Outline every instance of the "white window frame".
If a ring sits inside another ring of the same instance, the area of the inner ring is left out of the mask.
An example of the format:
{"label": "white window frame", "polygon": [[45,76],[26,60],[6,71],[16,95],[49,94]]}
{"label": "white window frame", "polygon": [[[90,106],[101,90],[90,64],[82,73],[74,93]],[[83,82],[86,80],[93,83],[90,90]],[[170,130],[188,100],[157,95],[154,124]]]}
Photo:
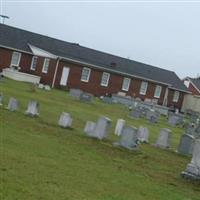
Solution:
{"label": "white window frame", "polygon": [[[101,86],[107,87],[109,83],[110,75],[110,73],[104,72],[102,74],[101,82]],[[103,79],[105,75],[107,79],[106,78],[106,83],[103,82]]]}
{"label": "white window frame", "polygon": [[[159,85],[156,85],[154,95],[155,98],[160,98],[161,95],[161,92],[162,92],[162,86]],[[159,92],[159,93],[158,92]],[[158,94],[157,93],[158,93]]]}
{"label": "white window frame", "polygon": [[[14,51],[12,54],[11,62],[11,66],[14,66],[19,67],[20,62],[21,58],[21,53],[19,52]],[[14,54],[16,54],[20,57],[18,57],[18,61],[17,64],[13,64],[12,61],[13,63],[13,58]]]}
{"label": "white window frame", "polygon": [[[43,65],[42,72],[44,73],[48,73],[49,66],[50,62],[50,59],[49,58],[45,58]],[[48,66],[47,71],[45,68],[46,62],[48,62]]]}
{"label": "white window frame", "polygon": [[[37,56],[33,56],[32,59],[31,65],[30,69],[34,71],[36,70],[38,57]],[[36,59],[36,64],[35,68],[33,68],[34,59]]]}
{"label": "white window frame", "polygon": [[[148,82],[144,81],[141,82],[140,91],[140,95],[146,95],[147,90],[148,86]],[[144,86],[145,84],[145,88],[143,88]],[[143,92],[143,90],[144,90],[144,91]]]}
{"label": "white window frame", "polygon": [[[86,67],[85,66],[82,70],[81,77],[81,81],[84,82],[89,82],[91,71],[91,69]],[[84,70],[88,70],[87,78],[85,80],[83,77]]]}
{"label": "white window frame", "polygon": [[174,100],[172,101],[177,103],[179,101],[180,93],[179,91],[174,91],[173,99]]}
{"label": "white window frame", "polygon": [[[122,90],[124,91],[128,91],[130,86],[131,79],[126,77],[124,77],[122,85]],[[128,82],[127,86],[125,85],[125,81],[129,81]]]}

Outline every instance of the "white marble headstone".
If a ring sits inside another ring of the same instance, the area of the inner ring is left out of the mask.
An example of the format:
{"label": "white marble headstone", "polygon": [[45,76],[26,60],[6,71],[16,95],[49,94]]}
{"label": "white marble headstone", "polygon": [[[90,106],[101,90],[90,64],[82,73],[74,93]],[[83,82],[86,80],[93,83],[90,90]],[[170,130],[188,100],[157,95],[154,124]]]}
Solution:
{"label": "white marble headstone", "polygon": [[101,140],[106,137],[107,137],[109,128],[110,128],[111,124],[111,120],[109,118],[105,117],[100,117],[97,122],[94,130],[91,136],[91,137],[95,137]]}
{"label": "white marble headstone", "polygon": [[138,128],[138,134],[137,135],[138,139],[140,142],[144,142],[148,143],[149,141],[149,132],[148,128],[141,126]]}
{"label": "white marble headstone", "polygon": [[37,116],[39,115],[39,103],[36,101],[29,101],[27,110],[26,110],[25,114],[27,115],[34,116],[32,117]]}
{"label": "white marble headstone", "polygon": [[61,114],[58,122],[59,126],[64,127],[62,128],[67,128],[71,127],[72,123],[72,119],[69,113],[63,112]]}
{"label": "white marble headstone", "polygon": [[4,95],[0,94],[0,106],[4,105],[3,104],[3,96]]}
{"label": "white marble headstone", "polygon": [[121,135],[122,130],[125,125],[125,120],[121,119],[118,119],[116,125],[115,130],[115,134],[119,136]]}
{"label": "white marble headstone", "polygon": [[188,178],[194,180],[200,180],[200,139],[197,139],[195,142],[194,148],[192,156],[192,160],[191,161],[187,166],[185,171],[181,173],[182,176],[186,178]]}
{"label": "white marble headstone", "polygon": [[85,126],[84,131],[88,136],[92,136],[93,133],[95,129],[96,123],[92,121],[87,121]]}
{"label": "white marble headstone", "polygon": [[8,108],[7,106],[8,110],[12,111],[16,111],[19,107],[19,103],[18,100],[12,97],[9,99]]}

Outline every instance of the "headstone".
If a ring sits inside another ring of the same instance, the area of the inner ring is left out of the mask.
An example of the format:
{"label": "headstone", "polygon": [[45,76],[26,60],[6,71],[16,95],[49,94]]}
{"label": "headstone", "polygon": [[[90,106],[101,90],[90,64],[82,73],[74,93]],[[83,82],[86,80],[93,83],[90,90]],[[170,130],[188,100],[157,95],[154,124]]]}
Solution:
{"label": "headstone", "polygon": [[4,105],[3,104],[3,96],[4,95],[0,94],[0,106]]}
{"label": "headstone", "polygon": [[169,112],[168,117],[168,121],[169,125],[174,126],[182,124],[184,120],[184,115],[180,113],[177,113]]}
{"label": "headstone", "polygon": [[146,118],[150,121],[148,122],[155,123],[158,121],[158,120],[160,116],[160,113],[156,111],[151,110],[147,110],[146,113]]}
{"label": "headstone", "polygon": [[198,138],[200,138],[200,124],[198,124],[194,132],[195,133],[195,137]]}
{"label": "headstone", "polygon": [[92,136],[93,133],[95,129],[96,125],[96,123],[91,121],[87,121],[85,126],[84,131],[88,136]]}
{"label": "headstone", "polygon": [[113,101],[112,97],[104,96],[102,99],[103,102],[105,103],[112,104],[113,102]]}
{"label": "headstone", "polygon": [[113,146],[120,146],[130,150],[135,150],[137,147],[137,128],[128,126],[124,126],[122,130],[122,132],[120,136],[120,141],[118,142],[113,143]]}
{"label": "headstone", "polygon": [[194,135],[195,128],[193,123],[189,123],[186,129],[186,133],[192,135]]}
{"label": "headstone", "polygon": [[161,148],[170,148],[171,142],[172,133],[170,129],[164,128],[163,127],[160,131],[159,136],[157,140],[156,145],[157,146]]}
{"label": "headstone", "polygon": [[174,115],[170,116],[169,115],[168,124],[172,126],[176,126],[178,124],[179,118],[178,116]]}
{"label": "headstone", "polygon": [[101,140],[106,137],[107,137],[108,133],[108,129],[110,128],[111,124],[111,120],[109,118],[105,117],[100,117],[97,122],[93,132],[89,133],[89,134],[87,133],[88,136],[100,139]]}
{"label": "headstone", "polygon": [[194,136],[187,134],[183,134],[180,140],[180,143],[178,147],[178,152],[182,154],[189,155],[191,155],[193,151],[194,143],[195,139]]}
{"label": "headstone", "polygon": [[27,115],[29,115],[33,117],[39,116],[39,103],[36,101],[29,101],[27,109],[25,113]]}
{"label": "headstone", "polygon": [[84,92],[82,94],[81,92],[80,99],[81,101],[86,102],[91,102],[93,97],[93,95],[85,92]]}
{"label": "headstone", "polygon": [[121,135],[122,130],[125,125],[125,120],[121,119],[118,119],[117,122],[115,129],[115,134],[119,136]]}
{"label": "headstone", "polygon": [[50,91],[51,89],[52,88],[48,85],[45,85],[44,88],[45,90]]}
{"label": "headstone", "polygon": [[9,99],[9,101],[7,109],[11,111],[15,111],[19,108],[19,104],[18,100],[12,97]]}
{"label": "headstone", "polygon": [[143,142],[148,143],[149,141],[149,132],[148,128],[142,126],[141,125],[138,129],[137,137],[140,142]]}
{"label": "headstone", "polygon": [[136,119],[140,118],[142,115],[142,110],[138,108],[133,109],[130,113],[130,116]]}
{"label": "headstone", "polygon": [[84,92],[82,90],[78,89],[71,88],[69,92],[69,94],[73,97],[74,97],[78,99],[80,99],[80,95]]}
{"label": "headstone", "polygon": [[44,87],[44,85],[40,83],[38,86],[39,89],[43,89]]}
{"label": "headstone", "polygon": [[72,119],[69,113],[63,112],[61,114],[58,122],[59,126],[64,127],[62,128],[67,128],[71,127],[72,123]]}
{"label": "headstone", "polygon": [[185,179],[196,180],[200,181],[200,139],[197,139],[195,142],[194,148],[192,156],[192,158],[191,162],[187,165],[186,170],[181,173],[182,177],[187,178]]}

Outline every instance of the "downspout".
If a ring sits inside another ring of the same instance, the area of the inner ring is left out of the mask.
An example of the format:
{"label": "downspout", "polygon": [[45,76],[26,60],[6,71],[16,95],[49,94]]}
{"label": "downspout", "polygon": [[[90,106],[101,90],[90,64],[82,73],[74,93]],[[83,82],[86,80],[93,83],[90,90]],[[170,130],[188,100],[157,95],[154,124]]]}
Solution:
{"label": "downspout", "polygon": [[58,67],[60,59],[58,56],[57,59],[56,66],[53,79],[52,84],[52,88],[54,88],[56,78],[57,74]]}
{"label": "downspout", "polygon": [[168,87],[166,87],[164,98],[163,102],[163,106],[167,106],[168,102]]}

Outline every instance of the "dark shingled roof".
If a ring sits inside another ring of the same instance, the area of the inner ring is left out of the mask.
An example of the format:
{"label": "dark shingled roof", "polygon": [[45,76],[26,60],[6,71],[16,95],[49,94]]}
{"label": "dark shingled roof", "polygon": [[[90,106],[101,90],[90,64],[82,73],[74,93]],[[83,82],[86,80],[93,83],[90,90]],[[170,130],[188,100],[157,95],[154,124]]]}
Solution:
{"label": "dark shingled roof", "polygon": [[85,62],[89,64],[98,66],[100,68],[105,68],[108,70],[113,70],[118,73],[129,74],[130,76],[134,76],[139,77],[143,79],[149,79],[154,81],[163,83],[173,88],[184,91],[188,91],[187,89],[179,78],[174,72],[149,65],[120,57],[78,45],[78,44],[67,42],[42,35],[17,28],[6,25],[0,24],[0,46],[5,46],[32,53],[28,45],[29,44],[33,45],[47,51],[60,57],[71,59],[82,62]]}

